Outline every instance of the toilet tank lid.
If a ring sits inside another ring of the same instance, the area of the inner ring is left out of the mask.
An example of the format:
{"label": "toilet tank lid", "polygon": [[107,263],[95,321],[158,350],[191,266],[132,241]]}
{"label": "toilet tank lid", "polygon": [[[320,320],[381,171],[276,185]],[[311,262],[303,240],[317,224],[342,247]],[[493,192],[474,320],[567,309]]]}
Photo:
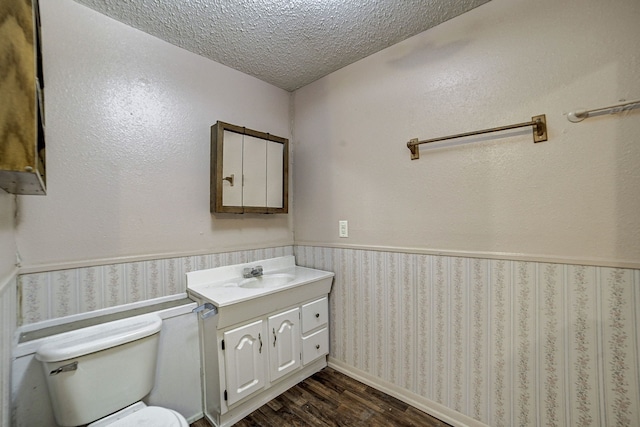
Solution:
{"label": "toilet tank lid", "polygon": [[106,323],[81,329],[60,335],[58,338],[54,337],[49,341],[41,346],[36,352],[36,359],[45,362],[57,362],[75,358],[141,339],[159,332],[162,324],[162,319],[155,314],[147,314]]}

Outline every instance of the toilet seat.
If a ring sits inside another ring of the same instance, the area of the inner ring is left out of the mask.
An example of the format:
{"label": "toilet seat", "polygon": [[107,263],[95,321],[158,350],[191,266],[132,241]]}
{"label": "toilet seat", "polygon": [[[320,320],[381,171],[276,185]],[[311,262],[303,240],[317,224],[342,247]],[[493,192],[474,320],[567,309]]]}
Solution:
{"label": "toilet seat", "polygon": [[180,414],[175,411],[166,408],[154,406],[146,406],[141,401],[129,407],[91,424],[87,427],[184,427],[189,426],[185,418]]}

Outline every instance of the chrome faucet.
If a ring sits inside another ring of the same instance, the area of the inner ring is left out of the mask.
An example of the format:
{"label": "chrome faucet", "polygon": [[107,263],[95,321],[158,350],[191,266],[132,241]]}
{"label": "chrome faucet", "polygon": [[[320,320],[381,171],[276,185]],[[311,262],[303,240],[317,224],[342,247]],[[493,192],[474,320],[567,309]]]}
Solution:
{"label": "chrome faucet", "polygon": [[261,276],[263,275],[263,267],[261,266],[257,266],[253,268],[249,267],[243,269],[243,277],[245,278],[249,278]]}

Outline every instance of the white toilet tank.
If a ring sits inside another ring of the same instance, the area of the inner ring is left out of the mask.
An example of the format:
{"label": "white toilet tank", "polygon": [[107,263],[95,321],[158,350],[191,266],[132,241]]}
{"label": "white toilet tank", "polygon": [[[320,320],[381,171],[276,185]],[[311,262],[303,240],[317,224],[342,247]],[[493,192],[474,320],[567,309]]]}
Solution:
{"label": "white toilet tank", "polygon": [[153,386],[155,376],[159,335],[162,323],[161,318],[154,314],[149,314],[120,320],[81,329],[61,335],[59,339],[52,340],[41,346],[36,353],[36,359],[42,362],[56,421],[60,426],[76,426],[86,424],[117,411],[140,400],[149,393]]}

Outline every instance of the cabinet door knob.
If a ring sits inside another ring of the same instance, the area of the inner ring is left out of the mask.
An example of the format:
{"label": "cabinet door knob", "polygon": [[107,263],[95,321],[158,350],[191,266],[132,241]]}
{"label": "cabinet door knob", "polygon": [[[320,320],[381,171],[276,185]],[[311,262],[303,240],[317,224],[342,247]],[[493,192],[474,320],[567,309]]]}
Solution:
{"label": "cabinet door knob", "polygon": [[315,315],[316,318],[319,318],[320,316],[319,312],[318,314],[317,312]]}
{"label": "cabinet door knob", "polygon": [[224,176],[223,180],[229,181],[231,187],[235,186],[234,185],[234,174],[229,175],[231,176],[225,177]]}
{"label": "cabinet door knob", "polygon": [[316,349],[319,349],[320,347],[319,343],[317,346],[316,344]]}

